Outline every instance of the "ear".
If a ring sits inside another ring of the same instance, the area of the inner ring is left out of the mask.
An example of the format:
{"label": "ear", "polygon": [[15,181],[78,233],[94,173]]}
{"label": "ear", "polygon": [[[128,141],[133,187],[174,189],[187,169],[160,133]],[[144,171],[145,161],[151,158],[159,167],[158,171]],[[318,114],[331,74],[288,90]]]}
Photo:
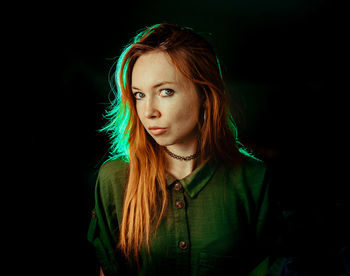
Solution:
{"label": "ear", "polygon": [[203,88],[199,88],[198,91],[198,93],[200,97],[200,102],[203,107],[207,106],[206,105],[206,96]]}

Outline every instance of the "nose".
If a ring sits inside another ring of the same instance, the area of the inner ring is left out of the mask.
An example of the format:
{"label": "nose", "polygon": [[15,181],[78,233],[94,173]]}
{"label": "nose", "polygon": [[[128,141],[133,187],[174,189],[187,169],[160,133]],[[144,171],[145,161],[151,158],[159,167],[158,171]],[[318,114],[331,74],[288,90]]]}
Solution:
{"label": "nose", "polygon": [[144,116],[149,119],[154,118],[156,118],[160,116],[160,112],[156,106],[153,100],[151,99],[149,99],[146,103],[144,111]]}

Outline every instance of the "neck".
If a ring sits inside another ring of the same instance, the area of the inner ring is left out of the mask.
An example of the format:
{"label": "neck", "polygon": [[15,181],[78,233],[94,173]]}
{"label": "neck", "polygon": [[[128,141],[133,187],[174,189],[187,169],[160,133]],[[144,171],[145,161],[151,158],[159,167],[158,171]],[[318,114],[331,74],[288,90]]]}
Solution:
{"label": "neck", "polygon": [[[188,175],[199,166],[203,161],[201,155],[191,160],[185,161],[173,158],[168,154],[166,152],[165,156],[167,163],[167,171],[171,174],[178,179],[182,179]],[[193,142],[188,144],[178,144],[167,146],[166,147],[169,151],[175,154],[183,157],[192,155],[197,152],[197,144],[198,146],[197,140]]]}

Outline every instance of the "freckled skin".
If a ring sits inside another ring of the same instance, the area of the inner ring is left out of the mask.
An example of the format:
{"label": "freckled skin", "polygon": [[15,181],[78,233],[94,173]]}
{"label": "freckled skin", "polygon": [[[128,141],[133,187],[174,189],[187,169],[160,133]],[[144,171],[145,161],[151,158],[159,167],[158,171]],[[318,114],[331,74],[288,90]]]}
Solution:
{"label": "freckled skin", "polygon": [[[199,96],[193,83],[186,79],[176,68],[167,54],[159,51],[155,51],[144,54],[139,57],[134,66],[132,73],[132,86],[138,89],[133,89],[133,93],[141,92],[137,94],[136,107],[138,115],[147,132],[153,137],[158,144],[163,146],[176,145],[186,145],[193,144],[196,139],[198,131],[196,126],[198,119],[201,102]],[[160,135],[154,135],[147,129],[151,126],[157,126],[167,128],[166,132]],[[174,82],[170,84],[164,84],[156,88],[153,86],[164,81]],[[169,97],[164,89],[170,89],[175,92]]]}

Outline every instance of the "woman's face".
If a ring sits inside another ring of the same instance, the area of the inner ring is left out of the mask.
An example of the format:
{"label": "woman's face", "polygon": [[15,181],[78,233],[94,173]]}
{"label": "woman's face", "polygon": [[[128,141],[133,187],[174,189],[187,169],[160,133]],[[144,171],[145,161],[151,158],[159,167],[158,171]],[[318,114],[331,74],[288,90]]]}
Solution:
{"label": "woman's face", "polygon": [[[137,59],[132,72],[132,91],[136,100],[136,105],[137,113],[143,125],[147,131],[159,145],[166,146],[177,144],[187,144],[193,142],[199,132],[196,127],[198,119],[201,102],[197,92],[193,83],[184,77],[176,68],[167,54],[159,51],[154,51],[142,55]],[[163,128],[153,130],[152,127]]]}

